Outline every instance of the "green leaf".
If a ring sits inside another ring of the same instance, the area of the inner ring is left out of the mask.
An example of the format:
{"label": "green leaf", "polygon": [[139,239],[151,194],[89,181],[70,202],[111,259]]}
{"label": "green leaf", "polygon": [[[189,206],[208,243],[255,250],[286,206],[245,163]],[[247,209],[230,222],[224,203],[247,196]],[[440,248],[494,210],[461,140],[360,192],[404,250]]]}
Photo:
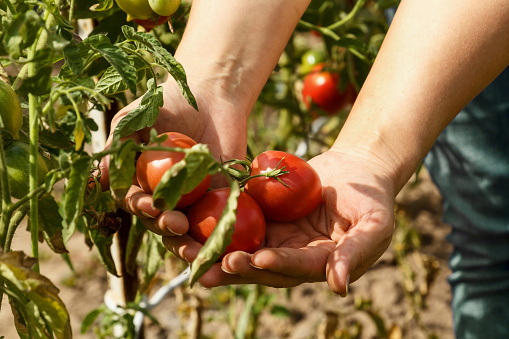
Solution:
{"label": "green leaf", "polygon": [[[96,90],[106,95],[113,95],[124,91],[128,89],[128,86],[116,69],[112,66],[106,70],[97,83],[95,87]],[[137,58],[129,55],[130,63],[135,67],[137,76],[136,81],[137,84],[141,82],[145,76],[147,66]]]}
{"label": "green leaf", "polygon": [[93,323],[94,323],[101,313],[101,309],[94,309],[86,315],[82,322],[80,330],[81,334],[85,334]]}
{"label": "green leaf", "polygon": [[60,130],[55,130],[55,132],[52,132],[48,129],[41,129],[39,136],[39,140],[41,144],[52,148],[61,149],[66,149],[74,146],[74,144],[67,136],[67,135]]}
{"label": "green leaf", "polygon": [[167,251],[161,241],[161,237],[152,232],[147,232],[147,238],[144,244],[145,246],[145,257],[142,266],[142,270],[141,275],[142,285],[139,290],[143,291],[146,290],[160,267],[162,266],[164,256]]}
{"label": "green leaf", "polygon": [[136,259],[139,251],[143,243],[143,238],[146,232],[147,234],[147,229],[142,223],[140,219],[136,217],[133,217],[134,221],[132,225],[129,230],[128,240],[126,247],[126,261],[125,263],[126,267],[126,271],[130,274],[134,276],[136,272]]}
{"label": "green leaf", "polygon": [[56,253],[68,253],[64,243],[62,234],[63,228],[62,223],[63,219],[59,212],[59,207],[53,196],[49,194],[45,194],[40,198],[38,211],[39,215],[38,222],[39,220],[39,229],[43,232],[44,238],[50,248]]}
{"label": "green leaf", "polygon": [[74,228],[83,206],[84,196],[92,164],[92,158],[86,155],[84,155],[73,161],[71,165],[71,170],[65,192],[66,192],[64,204],[65,216],[65,221],[69,228]]}
{"label": "green leaf", "polygon": [[170,210],[174,208],[182,195],[190,192],[203,181],[208,174],[212,174],[218,171],[219,165],[216,160],[212,157],[206,145],[202,144],[197,144],[190,149],[186,149],[186,155],[182,160],[172,166],[163,176],[153,193],[154,206],[159,209]]}
{"label": "green leaf", "polygon": [[149,79],[147,82],[148,89],[142,98],[139,106],[129,112],[117,125],[114,132],[114,141],[128,136],[134,132],[153,125],[154,124],[159,113],[159,107],[162,107],[164,102],[163,95],[163,90],[161,86],[156,86],[154,79]]}
{"label": "green leaf", "polygon": [[39,96],[44,95],[50,93],[52,81],[51,78],[52,69],[51,65],[46,67],[42,67],[37,70],[35,75],[24,79],[19,89],[21,92],[30,93],[34,95]]}
{"label": "green leaf", "polygon": [[230,194],[225,208],[218,222],[211,235],[200,250],[196,258],[191,265],[191,271],[189,281],[191,287],[200,277],[216,262],[224,252],[226,248],[231,242],[236,220],[237,200],[240,194],[240,189],[238,184],[236,181],[232,181],[230,188]]}
{"label": "green leaf", "polygon": [[94,43],[89,45],[92,49],[100,53],[116,70],[120,75],[132,93],[136,96],[136,69],[132,66],[130,62],[127,54],[119,47],[114,45],[109,42],[96,43],[96,41],[91,41]]}
{"label": "green leaf", "polygon": [[4,44],[7,51],[12,57],[16,59],[23,56],[23,50],[34,43],[40,28],[44,27],[44,22],[34,10],[30,10],[26,12],[18,14],[7,30],[4,39]]}
{"label": "green leaf", "polygon": [[[48,331],[51,330],[56,338],[69,338],[73,335],[71,333],[70,318],[68,312],[64,304],[58,295],[59,291],[50,280],[31,269],[35,262],[33,259],[26,256],[20,251],[12,251],[14,252],[0,253],[0,275],[12,297],[10,301],[16,305],[12,310],[17,310],[17,314],[25,319],[23,327],[28,326],[28,333],[31,338],[54,338]],[[20,317],[16,322],[18,333],[21,326]],[[0,289],[5,289],[2,285]]]}
{"label": "green leaf", "polygon": [[115,276],[119,276],[116,269],[113,257],[111,251],[111,246],[113,241],[113,237],[105,237],[101,235],[99,231],[95,229],[88,228],[88,232],[90,239],[95,246],[99,255],[99,259],[104,266],[106,267],[107,271]]}
{"label": "green leaf", "polygon": [[119,151],[112,154],[110,160],[109,171],[110,189],[116,200],[121,200],[124,198],[132,184],[133,177],[135,173],[135,151],[136,145],[132,139],[129,139],[122,143]]}
{"label": "green leaf", "polygon": [[83,72],[83,68],[84,66],[82,57],[80,52],[80,48],[78,46],[74,45],[67,45],[63,50],[63,55],[66,63],[70,68],[75,75],[79,75]]}
{"label": "green leaf", "polygon": [[147,33],[141,32],[136,32],[131,26],[123,26],[122,31],[127,39],[135,42],[139,46],[149,51],[153,55],[155,62],[168,71],[168,72],[176,81],[183,95],[191,106],[198,110],[198,107],[195,98],[187,84],[187,77],[183,67],[166,49],[162,47],[159,41],[153,36]]}

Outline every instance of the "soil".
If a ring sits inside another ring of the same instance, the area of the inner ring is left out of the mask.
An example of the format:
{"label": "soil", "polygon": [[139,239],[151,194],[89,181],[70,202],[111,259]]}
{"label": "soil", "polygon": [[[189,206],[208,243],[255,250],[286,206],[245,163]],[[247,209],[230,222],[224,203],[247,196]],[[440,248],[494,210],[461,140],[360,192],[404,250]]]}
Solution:
{"label": "soil", "polygon": [[[202,338],[234,339],[234,331],[239,328],[240,313],[245,301],[240,295],[233,304],[228,302],[233,293],[241,294],[252,289],[260,293],[257,299],[258,307],[265,299],[267,306],[260,308],[256,329],[256,338],[288,338],[292,339],[323,338],[417,338],[432,338],[453,339],[450,304],[451,298],[447,277],[450,272],[446,262],[451,249],[444,239],[450,228],[441,221],[442,206],[439,193],[430,180],[426,172],[422,172],[416,185],[408,183],[397,198],[397,209],[398,221],[393,242],[388,250],[366,274],[351,285],[348,296],[343,298],[330,292],[325,283],[306,284],[290,289],[279,289],[251,286],[232,288],[227,287],[208,290],[198,288],[181,288],[168,295],[165,300],[152,311],[160,325],[146,320],[146,338],[191,338],[201,325]],[[43,245],[41,260],[41,272],[52,280],[60,290],[60,296],[69,309],[74,338],[97,338],[90,329],[85,335],[80,333],[81,322],[85,315],[102,304],[108,284],[106,275],[93,251],[89,251],[80,236],[72,237],[69,248],[76,273],[72,272],[60,257],[52,254]],[[18,337],[14,329],[10,309],[4,297],[0,314],[0,335],[8,339]],[[29,253],[29,232],[18,231],[12,248]],[[165,272],[166,276],[176,275],[181,268],[179,263],[169,259]],[[409,239],[420,239],[411,248]],[[404,257],[398,256],[405,247],[407,251]],[[257,309],[256,305],[247,309],[255,313]]]}

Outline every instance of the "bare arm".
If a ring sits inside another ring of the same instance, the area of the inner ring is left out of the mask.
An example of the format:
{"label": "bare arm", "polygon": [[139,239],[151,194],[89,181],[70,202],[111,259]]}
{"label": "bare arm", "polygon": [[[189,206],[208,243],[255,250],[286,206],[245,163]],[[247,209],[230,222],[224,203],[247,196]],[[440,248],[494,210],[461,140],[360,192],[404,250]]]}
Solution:
{"label": "bare arm", "polygon": [[342,149],[348,147],[362,148],[374,154],[388,166],[395,178],[394,193],[398,192],[411,175],[432,145],[439,134],[461,109],[497,76],[509,63],[509,2],[502,0],[483,1],[469,0],[444,1],[440,0],[403,0],[399,8],[371,72],[333,149]]}

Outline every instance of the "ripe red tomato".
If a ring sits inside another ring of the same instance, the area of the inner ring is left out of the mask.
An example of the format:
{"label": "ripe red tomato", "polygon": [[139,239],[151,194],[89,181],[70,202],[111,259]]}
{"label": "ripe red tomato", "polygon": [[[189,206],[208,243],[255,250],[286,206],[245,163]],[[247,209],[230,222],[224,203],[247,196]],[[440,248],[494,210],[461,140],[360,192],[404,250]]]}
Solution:
{"label": "ripe red tomato", "polygon": [[323,71],[324,64],[319,64],[313,68],[312,72],[306,75],[303,84],[302,94],[304,102],[307,108],[310,108],[312,102],[326,112],[331,115],[338,113],[347,103],[345,99],[345,92],[341,92],[339,89],[339,74],[328,71]]}
{"label": "ripe red tomato", "polygon": [[[245,193],[241,192],[238,198],[238,204],[236,216],[237,220],[234,226],[234,232],[232,236],[232,241],[227,247],[223,256],[230,252],[241,251],[253,253],[261,247],[265,239],[266,225],[262,211],[255,201],[250,196]],[[209,238],[217,224],[226,205],[230,190],[229,188],[221,188],[207,192],[203,197],[190,207],[187,216],[189,223],[189,229],[188,234],[202,244]]]}
{"label": "ripe red tomato", "polygon": [[155,18],[143,19],[138,19],[134,18],[133,21],[140,25],[144,27],[147,32],[149,32],[154,28],[168,21],[170,17],[168,16],[156,16]]}
{"label": "ripe red tomato", "polygon": [[251,176],[267,173],[277,168],[283,169],[290,172],[277,177],[284,183],[279,182],[276,178],[272,178],[265,176],[260,176],[249,179],[243,190],[252,197],[258,204],[262,210],[266,218],[275,221],[286,222],[298,219],[306,216],[312,212],[322,201],[322,187],[320,179],[315,170],[305,161],[291,154],[279,151],[266,151],[255,158],[252,163]]}
{"label": "ripe red tomato", "polygon": [[[159,151],[143,151],[136,163],[136,172],[138,183],[145,193],[152,194],[165,172],[169,169],[176,163],[182,160],[186,155],[181,152]],[[207,176],[197,187],[190,192],[181,196],[176,208],[183,208],[189,206],[198,200],[207,190],[210,184],[211,177]],[[168,138],[160,145],[168,147],[190,148],[197,143],[189,137],[179,133],[173,132],[167,132]]]}

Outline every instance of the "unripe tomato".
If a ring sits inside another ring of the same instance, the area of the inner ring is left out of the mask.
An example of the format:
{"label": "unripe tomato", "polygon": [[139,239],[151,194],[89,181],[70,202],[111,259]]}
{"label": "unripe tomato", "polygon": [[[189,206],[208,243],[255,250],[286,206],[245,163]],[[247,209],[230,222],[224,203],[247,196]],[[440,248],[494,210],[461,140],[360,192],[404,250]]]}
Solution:
{"label": "unripe tomato", "polygon": [[148,0],[116,0],[117,4],[122,10],[128,14],[128,21],[131,19],[141,19],[146,20],[157,16],[157,14],[153,11],[148,2]]}
{"label": "unripe tomato", "polygon": [[162,24],[163,24],[169,20],[169,16],[157,16],[152,18],[143,20],[141,19],[133,19],[133,22],[135,22],[140,25],[144,27],[147,32],[149,32],[154,28]]}
{"label": "unripe tomato", "polygon": [[[257,156],[253,161],[251,165],[251,176],[261,175],[248,180],[245,186],[244,191],[256,201],[262,210],[266,218],[274,221],[287,222],[295,220],[306,216],[312,212],[322,201],[322,187],[320,179],[315,170],[305,161],[298,157],[288,153],[279,151],[267,151]],[[272,177],[265,176],[263,175],[270,172],[277,168],[290,172],[277,177],[281,182]]]}
{"label": "unripe tomato", "polygon": [[180,0],[148,0],[149,4],[153,11],[159,15],[164,16],[170,16],[176,12],[180,4]]}
{"label": "unripe tomato", "polygon": [[343,94],[339,89],[339,74],[328,71],[322,71],[323,67],[323,63],[314,67],[312,72],[306,75],[303,84],[302,94],[304,102],[307,108],[311,108],[311,102],[313,103],[331,115],[335,114],[344,107],[344,98]]}
{"label": "unripe tomato", "polygon": [[[236,215],[236,222],[234,226],[234,232],[232,236],[232,241],[227,247],[223,256],[230,252],[239,251],[243,251],[249,253],[253,253],[261,247],[265,239],[266,225],[262,211],[255,201],[245,193],[241,192],[238,198],[238,205]],[[189,229],[188,234],[192,236],[195,240],[202,244],[209,238],[217,224],[226,205],[230,192],[230,188],[222,188],[209,191],[203,197],[190,207],[187,216],[189,223]]]}
{"label": "unripe tomato", "polygon": [[[136,163],[136,175],[139,184],[146,194],[152,194],[159,183],[163,175],[176,163],[182,160],[186,155],[181,152],[159,151],[143,151]],[[190,192],[181,196],[181,197],[175,208],[184,208],[196,202],[207,190],[210,184],[211,178],[209,174],[197,187]],[[169,137],[160,145],[168,147],[190,148],[196,144],[194,140],[187,136],[176,132],[163,133]]]}
{"label": "unripe tomato", "polygon": [[[5,155],[10,188],[12,197],[19,199],[25,196],[29,193],[29,179],[28,181],[29,173],[29,144],[21,141],[15,141],[4,149]],[[40,185],[44,183],[45,177],[48,171],[47,164],[42,155],[38,152],[37,165],[38,180],[36,184]]]}
{"label": "unripe tomato", "polygon": [[11,133],[14,139],[19,139],[19,131],[22,125],[23,120],[23,116],[21,107],[17,96],[12,88],[4,81],[0,80],[0,127],[2,127],[6,130]]}
{"label": "unripe tomato", "polygon": [[301,60],[301,70],[304,74],[305,73],[312,71],[314,67],[324,62],[325,60],[325,54],[323,51],[319,50],[310,50],[308,51],[302,55]]}

